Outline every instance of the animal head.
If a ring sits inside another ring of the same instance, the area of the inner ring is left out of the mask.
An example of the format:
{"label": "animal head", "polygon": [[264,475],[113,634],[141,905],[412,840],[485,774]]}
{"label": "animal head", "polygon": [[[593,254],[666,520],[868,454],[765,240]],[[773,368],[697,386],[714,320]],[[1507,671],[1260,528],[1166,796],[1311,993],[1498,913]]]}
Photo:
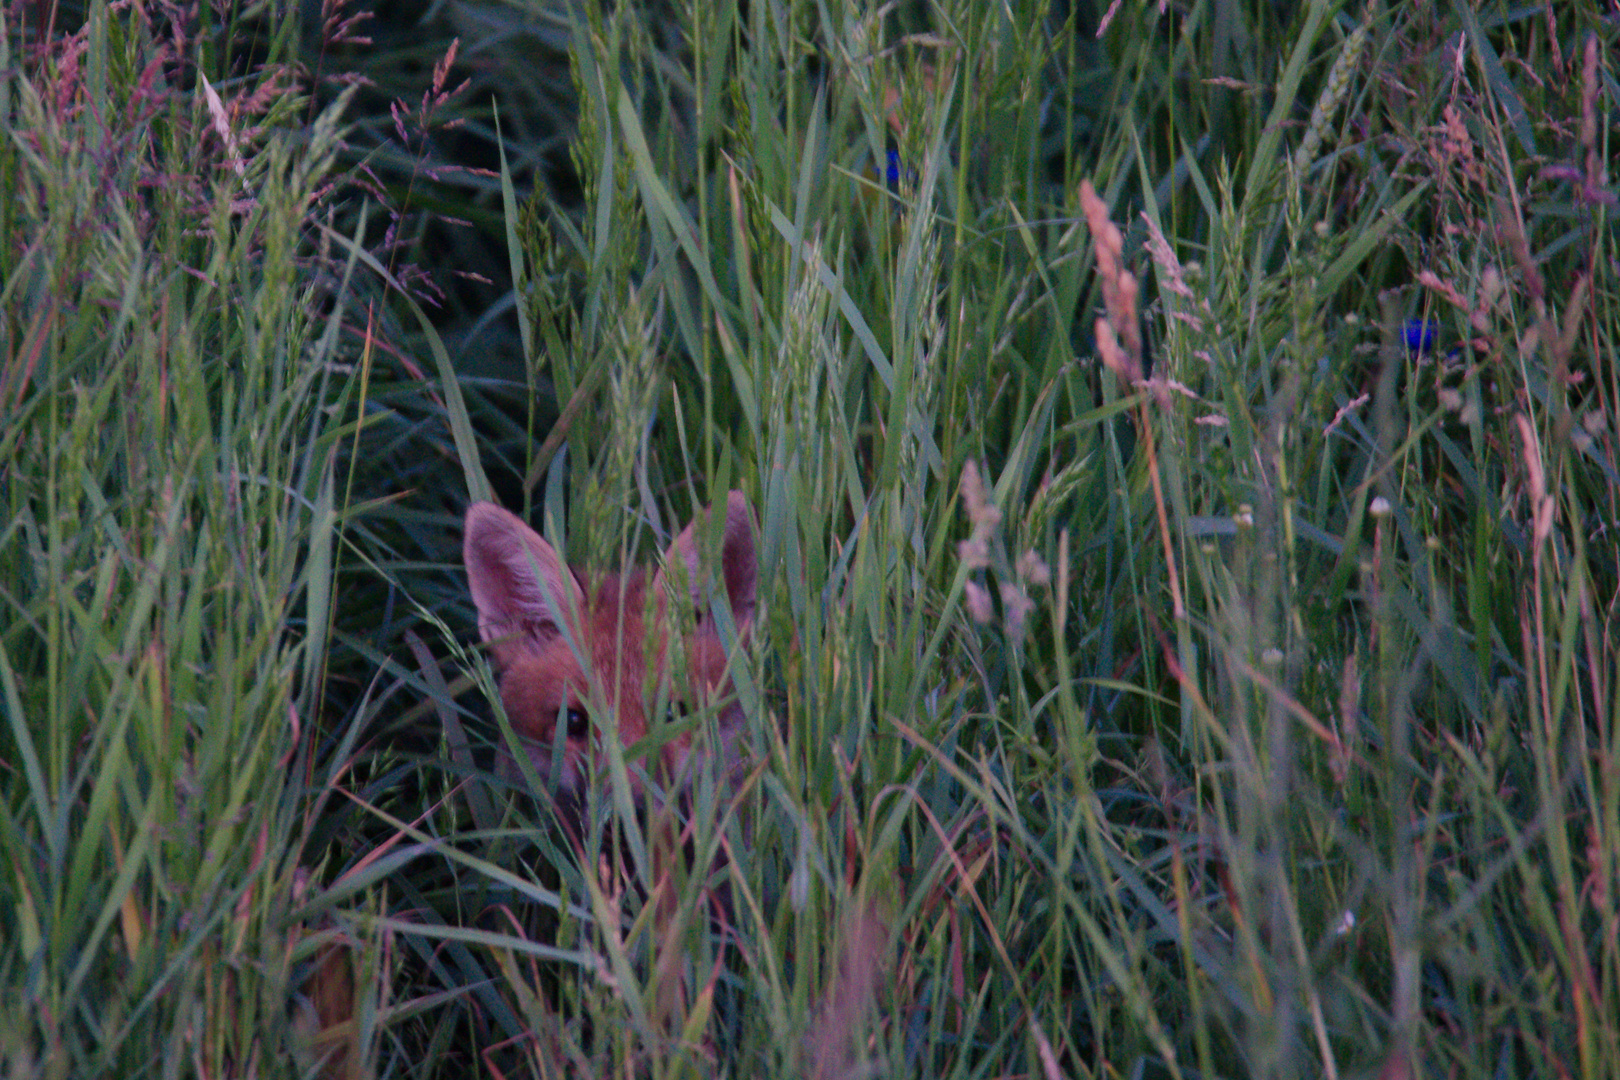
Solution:
{"label": "animal head", "polygon": [[[726,654],[710,611],[710,594],[721,589],[740,639],[751,625],[755,604],[757,565],[752,509],[741,492],[726,496],[723,524],[708,525],[715,508],[703,512],[676,537],[650,581],[640,569],[588,579],[566,565],[552,546],[515,515],[489,502],[473,503],[465,520],[464,559],[481,633],[501,674],[501,694],[506,713],[540,776],[548,777],[561,738],[557,797],[575,806],[583,795],[590,754],[616,728],[621,745],[628,747],[669,716],[723,701],[730,693]],[[662,745],[660,782],[677,782],[685,775],[691,746],[691,733],[680,733]],[[697,618],[683,639],[673,642],[668,602],[678,588],[690,599]],[[723,736],[735,731],[742,718],[735,701],[725,704],[718,723]],[[685,670],[679,685],[670,684],[671,666]],[[658,701],[668,704],[668,714],[650,715]],[[508,759],[501,770],[511,777],[519,774]],[[671,656],[672,645],[683,651],[678,659]],[[699,550],[717,541],[718,551]]]}

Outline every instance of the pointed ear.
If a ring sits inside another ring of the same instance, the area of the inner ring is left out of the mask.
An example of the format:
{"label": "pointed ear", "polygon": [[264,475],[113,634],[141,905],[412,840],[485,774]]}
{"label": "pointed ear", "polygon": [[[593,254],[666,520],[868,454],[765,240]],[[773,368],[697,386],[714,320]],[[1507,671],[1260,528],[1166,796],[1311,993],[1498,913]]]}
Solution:
{"label": "pointed ear", "polygon": [[464,531],[464,562],[468,575],[471,594],[478,612],[481,640],[497,643],[493,650],[498,664],[504,667],[534,644],[542,642],[559,632],[567,612],[583,606],[583,591],[551,545],[516,516],[492,503],[478,502],[468,508]]}
{"label": "pointed ear", "polygon": [[[758,571],[753,513],[747,498],[739,490],[728,493],[724,509],[725,521],[719,558],[719,567],[734,622],[739,632],[746,631],[754,615]],[[684,565],[691,599],[701,618],[707,613],[707,595],[714,558],[700,555],[698,543],[710,534],[709,518],[718,508],[712,507],[703,512],[676,537],[664,557],[666,567],[679,561]],[[653,585],[661,590],[665,583],[665,570],[660,569]]]}

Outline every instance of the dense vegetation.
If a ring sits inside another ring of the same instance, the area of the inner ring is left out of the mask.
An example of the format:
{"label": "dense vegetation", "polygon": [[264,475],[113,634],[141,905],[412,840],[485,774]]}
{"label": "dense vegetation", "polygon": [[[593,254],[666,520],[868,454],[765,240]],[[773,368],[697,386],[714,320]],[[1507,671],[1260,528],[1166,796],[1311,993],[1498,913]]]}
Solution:
{"label": "dense vegetation", "polygon": [[[1620,512],[1615,20],[1598,5],[1344,5],[1336,0],[1059,3],[465,2],[392,25],[343,6],[208,4],[6,4],[0,22],[0,1064],[5,1076],[1594,1077],[1620,1075]],[[608,753],[582,858],[538,800],[491,770],[506,724],[460,570],[460,516],[470,498],[498,498],[588,569],[650,561],[695,509],[736,487],[759,512],[760,613],[732,677],[748,718],[743,782],[696,781],[682,859],[628,795],[648,745]]]}

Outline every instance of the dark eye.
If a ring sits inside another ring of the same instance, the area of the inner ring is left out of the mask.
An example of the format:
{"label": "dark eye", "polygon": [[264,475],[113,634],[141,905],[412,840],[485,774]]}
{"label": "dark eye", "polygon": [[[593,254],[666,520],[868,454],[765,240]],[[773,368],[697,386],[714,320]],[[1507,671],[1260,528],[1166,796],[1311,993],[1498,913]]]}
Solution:
{"label": "dark eye", "polygon": [[667,706],[667,712],[666,717],[668,722],[673,723],[686,717],[689,711],[686,704],[680,701],[670,701]]}
{"label": "dark eye", "polygon": [[566,733],[569,738],[583,740],[589,735],[589,717],[585,710],[578,706],[570,706],[566,712]]}

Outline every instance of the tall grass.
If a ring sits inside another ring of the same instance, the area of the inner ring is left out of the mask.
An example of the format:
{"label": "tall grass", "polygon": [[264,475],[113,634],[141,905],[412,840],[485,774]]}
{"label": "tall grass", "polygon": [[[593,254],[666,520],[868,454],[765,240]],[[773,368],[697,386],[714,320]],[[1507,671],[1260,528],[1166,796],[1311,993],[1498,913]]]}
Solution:
{"label": "tall grass", "polygon": [[0,839],[5,870],[0,1060],[7,1076],[291,1074],[290,1048],[310,1044],[290,993],[314,947],[293,918],[307,891],[301,848],[315,808],[305,792],[321,770],[312,725],[320,723],[334,595],[332,573],[345,515],[335,463],[355,373],[333,363],[341,280],[308,247],[336,144],[336,107],[305,128],[284,60],[273,53],[254,77],[215,85],[184,42],[155,34],[135,12],[94,5],[82,30],[46,45],[9,20],[0,39],[5,313],[0,438],[0,572],[5,600],[0,643],[6,789]]}
{"label": "tall grass", "polygon": [[[428,141],[339,167],[384,126],[271,93],[297,37],[278,29],[248,75],[204,32],[181,49],[122,9],[48,45],[8,25],[0,209],[5,224],[0,665],[7,759],[0,1049],[12,1074],[858,1076],[1599,1076],[1620,1072],[1617,564],[1613,28],[1594,11],[1359,9],[1322,3],[1122,5],[1105,16],[1055,5],[710,4],[476,8],[459,60],[512,73],[495,116],[457,95],[450,60],[429,74],[418,123],[552,133],[572,100],[574,186],[530,188],[533,144],[447,183]],[[498,495],[586,568],[648,561],[696,509],[740,487],[759,511],[762,607],[732,679],[748,717],[744,782],[697,779],[679,871],[627,784],[647,747],[609,748],[578,851],[539,799],[493,776],[494,749],[510,737],[459,574],[458,517],[467,498]],[[439,200],[456,186],[498,216],[522,371],[455,351],[490,329],[433,325],[397,210],[356,209],[360,189]],[[522,58],[567,42],[570,82]]]}

